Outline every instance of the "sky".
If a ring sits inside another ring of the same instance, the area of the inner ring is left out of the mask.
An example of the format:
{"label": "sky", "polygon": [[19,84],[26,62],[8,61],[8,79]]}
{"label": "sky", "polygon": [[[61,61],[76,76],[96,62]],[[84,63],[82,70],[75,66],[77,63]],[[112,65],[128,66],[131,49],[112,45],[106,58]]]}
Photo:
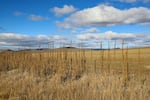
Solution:
{"label": "sky", "polygon": [[150,0],[0,0],[0,49],[13,48],[36,48],[40,46],[44,48],[51,44],[54,41],[56,47],[74,45],[72,46],[80,47],[97,48],[102,41],[106,48],[107,41],[111,42],[110,43],[110,47],[113,47],[114,41],[117,41],[118,45],[122,43],[123,39],[127,44],[128,42],[129,47],[140,46],[150,46]]}

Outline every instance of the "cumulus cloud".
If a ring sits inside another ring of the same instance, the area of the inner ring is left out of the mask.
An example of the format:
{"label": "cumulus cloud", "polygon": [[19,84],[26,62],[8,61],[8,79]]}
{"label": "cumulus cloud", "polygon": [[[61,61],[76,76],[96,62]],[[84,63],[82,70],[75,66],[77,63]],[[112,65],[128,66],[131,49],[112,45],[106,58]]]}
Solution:
{"label": "cumulus cloud", "polygon": [[77,35],[77,39],[82,40],[94,40],[92,39],[99,40],[123,40],[132,41],[137,39],[141,36],[139,34],[125,33],[120,33],[109,31],[102,33],[89,33],[81,34]]}
{"label": "cumulus cloud", "polygon": [[44,17],[39,15],[29,15],[28,18],[29,20],[36,21],[48,20],[49,18],[48,17]]}
{"label": "cumulus cloud", "polygon": [[82,33],[98,33],[100,31],[96,28],[92,27],[92,28],[87,29],[83,31],[80,32]]}
{"label": "cumulus cloud", "polygon": [[[120,44],[120,45],[122,44],[122,40],[126,41],[124,42],[127,43],[129,47],[133,47],[134,45],[134,47],[145,46],[150,46],[150,36],[146,35],[148,34],[140,33],[136,33],[138,34],[132,33],[119,33],[111,31],[105,31],[107,32],[91,33],[85,33],[77,34],[76,37],[78,40],[79,41],[86,41],[88,45],[86,45],[84,42],[83,45],[84,47],[84,43],[86,48],[87,47],[88,47],[89,44],[89,47],[95,47],[99,46],[100,41],[104,41],[102,42],[107,44],[104,44],[107,49],[107,45],[108,45],[106,41],[112,41],[116,40],[121,42],[116,42]],[[95,42],[93,41],[97,41],[97,43]]]}
{"label": "cumulus cloud", "polygon": [[[56,16],[61,16],[66,14],[72,13],[72,12],[75,12],[77,9],[74,6],[71,5],[64,5],[62,8],[59,8],[59,7],[55,7],[52,10],[54,12]],[[51,9],[50,10],[51,10]]]}
{"label": "cumulus cloud", "polygon": [[146,24],[150,23],[150,10],[149,8],[141,7],[136,7],[128,9],[124,9],[124,10],[116,8],[112,6],[104,5],[98,5],[98,6],[91,8],[87,8],[83,10],[79,11],[78,11],[65,19],[63,23],[73,27],[80,27],[97,26],[108,26],[124,24]]}
{"label": "cumulus cloud", "polygon": [[0,45],[3,46],[16,46],[21,45],[19,44],[25,45],[25,43],[29,42],[29,40],[33,39],[29,37],[30,36],[18,34],[8,33],[1,33],[0,36]]}
{"label": "cumulus cloud", "polygon": [[[63,46],[71,46],[87,48],[94,48],[99,46],[99,44],[94,41],[104,41],[112,40],[112,41],[116,40],[120,41],[121,40],[125,40],[127,43],[132,44],[135,46],[150,46],[150,36],[149,36],[146,34],[140,33],[142,34],[124,33],[119,33],[111,31],[102,32],[92,33],[95,31],[88,31],[91,30],[98,30],[95,28],[91,29],[88,30],[88,29],[84,31],[82,29],[81,33],[73,35],[76,37],[73,37],[73,41],[68,37],[67,36],[55,35],[50,36],[46,35],[42,35],[32,36],[20,34],[12,33],[0,33],[0,49],[4,48],[5,47],[12,49],[20,48],[24,49],[25,48],[39,48],[39,46],[42,48],[47,48],[49,44],[54,43],[56,47]],[[104,43],[106,42],[102,42]],[[87,32],[89,33],[86,33]],[[107,44],[106,45],[107,47]]]}
{"label": "cumulus cloud", "polygon": [[20,39],[24,38],[25,39],[29,37],[26,35],[17,34],[11,33],[1,33],[0,36],[0,40],[7,40],[8,38],[11,39]]}
{"label": "cumulus cloud", "polygon": [[81,34],[77,35],[77,39],[82,40],[88,40],[95,39],[99,39],[100,34],[99,36],[99,34],[94,34],[89,33],[85,34]]}
{"label": "cumulus cloud", "polygon": [[72,25],[68,24],[70,23],[66,23],[58,22],[57,20],[56,24],[57,26],[65,29],[72,29],[73,28]]}
{"label": "cumulus cloud", "polygon": [[30,47],[39,47],[39,45],[47,45],[48,47],[48,44],[52,41],[58,41],[56,42],[63,40],[61,41],[67,40],[67,37],[65,37],[57,35],[52,36],[42,35],[38,35],[33,37],[33,36],[26,35],[13,33],[1,33],[0,36],[0,47],[3,48],[1,47],[5,47],[7,46],[8,48],[21,47],[19,48],[23,47],[21,48]]}

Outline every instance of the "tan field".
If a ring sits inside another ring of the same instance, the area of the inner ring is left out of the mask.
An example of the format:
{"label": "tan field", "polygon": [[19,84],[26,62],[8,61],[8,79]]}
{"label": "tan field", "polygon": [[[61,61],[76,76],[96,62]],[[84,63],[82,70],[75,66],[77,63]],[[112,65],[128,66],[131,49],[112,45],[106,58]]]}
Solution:
{"label": "tan field", "polygon": [[150,48],[123,49],[111,50],[89,50],[70,48],[63,48],[59,49],[55,49],[42,51],[17,51],[19,52],[11,51],[6,51],[0,52],[0,100],[149,100],[150,96]]}

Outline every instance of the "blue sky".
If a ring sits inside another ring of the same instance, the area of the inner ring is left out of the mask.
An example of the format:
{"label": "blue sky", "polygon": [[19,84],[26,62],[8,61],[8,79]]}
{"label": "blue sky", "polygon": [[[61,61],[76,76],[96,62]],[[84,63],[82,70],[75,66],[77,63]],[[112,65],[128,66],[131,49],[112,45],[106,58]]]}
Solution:
{"label": "blue sky", "polygon": [[150,46],[150,0],[0,0],[0,46],[1,48],[24,47],[28,47],[32,45],[36,47],[38,45],[34,43],[45,44],[52,40],[58,42],[58,41],[63,42],[70,41],[72,40],[76,42],[76,46],[82,42],[79,41],[86,41],[90,44],[84,47],[96,47],[96,44],[91,43],[94,41],[113,40],[125,40],[131,44],[131,45],[138,44],[141,46]]}

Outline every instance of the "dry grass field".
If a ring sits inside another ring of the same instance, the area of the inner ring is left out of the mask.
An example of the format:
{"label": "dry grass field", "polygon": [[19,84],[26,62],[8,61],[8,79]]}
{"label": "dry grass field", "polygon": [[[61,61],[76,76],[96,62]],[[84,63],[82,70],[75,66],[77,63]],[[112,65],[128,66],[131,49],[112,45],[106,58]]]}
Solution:
{"label": "dry grass field", "polygon": [[54,49],[43,51],[6,51],[0,52],[0,100],[149,100],[150,96],[150,48],[123,49],[111,50],[89,50],[70,48],[62,48],[60,49]]}

